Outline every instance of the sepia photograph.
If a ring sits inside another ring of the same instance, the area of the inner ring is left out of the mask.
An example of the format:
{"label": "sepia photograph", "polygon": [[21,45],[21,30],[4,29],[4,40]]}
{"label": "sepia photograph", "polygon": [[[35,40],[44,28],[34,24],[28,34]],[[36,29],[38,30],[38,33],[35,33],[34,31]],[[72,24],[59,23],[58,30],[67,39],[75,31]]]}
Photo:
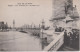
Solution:
{"label": "sepia photograph", "polygon": [[39,51],[43,52],[42,51],[46,52],[51,51],[51,52],[58,51],[73,51],[71,52],[75,51],[79,51],[80,50],[79,46],[80,28],[80,0],[0,0],[0,50],[1,52],[4,51],[9,51],[7,52],[15,51],[23,51],[21,52],[26,51],[26,52],[29,51]]}

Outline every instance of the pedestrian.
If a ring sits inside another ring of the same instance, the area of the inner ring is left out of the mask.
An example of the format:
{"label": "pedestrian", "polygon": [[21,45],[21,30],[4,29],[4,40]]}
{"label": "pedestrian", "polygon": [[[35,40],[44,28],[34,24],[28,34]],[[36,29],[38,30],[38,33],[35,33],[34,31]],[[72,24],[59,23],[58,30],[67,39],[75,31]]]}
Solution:
{"label": "pedestrian", "polygon": [[71,47],[75,48],[76,44],[75,46],[76,41],[75,43],[76,37],[76,31],[74,29],[73,31],[72,41],[73,45],[72,43],[73,46]]}
{"label": "pedestrian", "polygon": [[64,45],[67,45],[67,30],[65,30],[64,35]]}
{"label": "pedestrian", "polygon": [[72,41],[73,39],[72,38],[73,36],[71,32],[69,32],[70,36],[69,37],[69,46],[72,47]]}

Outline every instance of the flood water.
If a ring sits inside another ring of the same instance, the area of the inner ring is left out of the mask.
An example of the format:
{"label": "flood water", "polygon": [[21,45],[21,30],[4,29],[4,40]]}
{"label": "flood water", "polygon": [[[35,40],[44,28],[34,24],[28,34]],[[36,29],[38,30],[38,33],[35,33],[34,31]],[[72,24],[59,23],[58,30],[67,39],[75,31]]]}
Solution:
{"label": "flood water", "polygon": [[39,38],[35,36],[31,36],[30,34],[18,32],[16,31],[11,31],[7,32],[0,32],[0,50],[9,51],[41,51],[42,50],[41,46],[41,42]]}

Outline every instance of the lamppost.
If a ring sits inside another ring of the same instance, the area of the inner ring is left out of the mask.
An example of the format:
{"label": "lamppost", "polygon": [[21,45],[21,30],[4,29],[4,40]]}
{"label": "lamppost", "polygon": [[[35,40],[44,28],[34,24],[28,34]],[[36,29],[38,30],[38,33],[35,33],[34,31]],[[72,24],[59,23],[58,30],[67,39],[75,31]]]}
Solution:
{"label": "lamppost", "polygon": [[15,20],[13,20],[13,31],[15,28]]}
{"label": "lamppost", "polygon": [[44,23],[45,24],[44,19],[43,18],[42,22],[41,31],[41,35],[42,47],[42,51],[44,49],[43,38],[43,31],[45,27]]}

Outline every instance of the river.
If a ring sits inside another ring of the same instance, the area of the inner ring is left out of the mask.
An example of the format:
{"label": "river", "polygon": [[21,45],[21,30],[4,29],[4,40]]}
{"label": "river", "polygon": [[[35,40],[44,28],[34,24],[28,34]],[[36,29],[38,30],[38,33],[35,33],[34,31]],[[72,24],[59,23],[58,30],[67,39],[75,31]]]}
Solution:
{"label": "river", "polygon": [[41,51],[42,49],[41,42],[39,38],[35,36],[33,36],[29,34],[15,31],[11,31],[7,32],[0,32],[0,50],[9,51]]}

